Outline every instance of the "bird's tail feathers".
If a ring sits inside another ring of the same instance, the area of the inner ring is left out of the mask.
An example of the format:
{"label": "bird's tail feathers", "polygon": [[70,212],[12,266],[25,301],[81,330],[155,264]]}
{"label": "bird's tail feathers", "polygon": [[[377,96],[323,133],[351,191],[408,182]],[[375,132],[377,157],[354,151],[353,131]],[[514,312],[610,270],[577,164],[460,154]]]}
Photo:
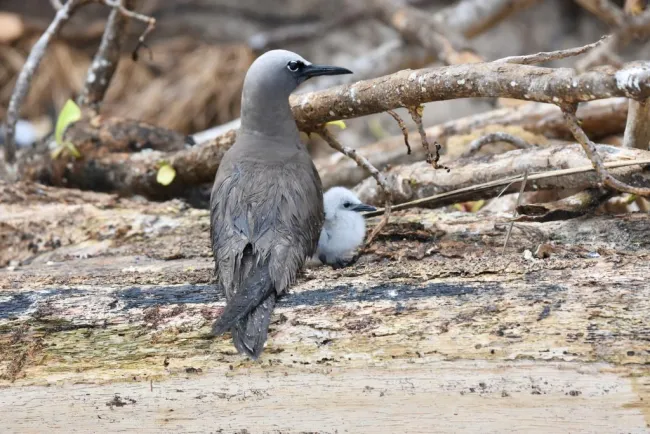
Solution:
{"label": "bird's tail feathers", "polygon": [[233,327],[240,319],[244,318],[258,306],[275,291],[269,274],[268,261],[259,261],[252,255],[246,255],[242,258],[241,269],[241,276],[237,289],[227,304],[224,310],[212,327],[212,331],[215,336],[221,335]]}
{"label": "bird's tail feathers", "polygon": [[262,352],[266,341],[271,317],[276,301],[276,294],[273,290],[268,297],[258,306],[246,316],[237,321],[231,330],[234,344],[238,352],[245,354],[249,357],[254,360],[258,358]]}

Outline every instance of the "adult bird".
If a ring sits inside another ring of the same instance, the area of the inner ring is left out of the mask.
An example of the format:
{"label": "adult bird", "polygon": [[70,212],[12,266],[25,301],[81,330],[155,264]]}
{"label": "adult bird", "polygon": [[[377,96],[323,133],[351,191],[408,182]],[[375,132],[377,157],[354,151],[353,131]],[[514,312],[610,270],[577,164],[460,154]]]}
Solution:
{"label": "adult bird", "polygon": [[340,268],[348,265],[355,249],[363,242],[366,230],[364,217],[359,213],[365,211],[375,211],[375,207],[362,203],[353,192],[343,187],[333,187],[326,192],[323,197],[324,203],[325,220],[319,239],[316,255],[322,263],[331,265],[335,268]]}
{"label": "adult bird", "polygon": [[288,100],[292,91],[305,80],[315,76],[347,74],[352,72],[341,67],[314,65],[296,54],[285,50],[273,50],[262,55],[253,62],[245,77],[242,96],[241,125],[235,142],[223,157],[217,172],[211,196],[211,236],[217,281],[225,291],[227,302],[224,310],[213,326],[213,333],[218,336],[230,329],[236,349],[254,359],[259,357],[265,345],[271,315],[277,298],[289,288],[306,259],[315,252],[324,217],[321,180],[305,147],[302,143]]}

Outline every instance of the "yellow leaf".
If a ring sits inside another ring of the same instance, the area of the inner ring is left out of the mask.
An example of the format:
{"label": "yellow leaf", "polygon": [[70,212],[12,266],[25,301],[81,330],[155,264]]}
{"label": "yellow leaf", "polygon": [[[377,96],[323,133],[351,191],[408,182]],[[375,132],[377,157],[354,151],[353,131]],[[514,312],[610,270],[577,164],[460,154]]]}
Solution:
{"label": "yellow leaf", "polygon": [[344,121],[342,120],[337,120],[335,121],[331,121],[326,123],[326,125],[333,125],[337,126],[342,130],[346,128],[346,125]]}
{"label": "yellow leaf", "polygon": [[628,204],[632,204],[633,203],[637,200],[637,196],[634,194],[630,194],[624,202],[624,203]]}
{"label": "yellow leaf", "polygon": [[67,127],[71,124],[77,121],[81,118],[81,111],[74,101],[68,100],[63,107],[58,117],[55,130],[55,139],[57,144],[63,145],[63,135]]}
{"label": "yellow leaf", "polygon": [[176,175],[175,169],[170,165],[165,163],[159,168],[156,179],[158,183],[163,184],[161,185],[167,186],[172,183]]}
{"label": "yellow leaf", "polygon": [[479,211],[485,204],[485,200],[477,200],[479,201],[470,202],[471,205],[470,210],[470,211],[474,213]]}
{"label": "yellow leaf", "polygon": [[61,145],[57,145],[57,147],[53,150],[50,157],[54,160],[58,158],[64,149],[67,149],[70,154],[76,158],[80,158],[81,154],[75,146],[70,141],[66,141]]}

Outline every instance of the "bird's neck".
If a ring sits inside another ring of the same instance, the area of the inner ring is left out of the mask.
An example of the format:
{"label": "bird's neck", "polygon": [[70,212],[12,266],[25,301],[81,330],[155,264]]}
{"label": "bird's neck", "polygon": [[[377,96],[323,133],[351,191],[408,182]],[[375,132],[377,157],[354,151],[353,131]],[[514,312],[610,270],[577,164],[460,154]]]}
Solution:
{"label": "bird's neck", "polygon": [[291,139],[295,139],[299,140],[299,132],[297,127],[287,98],[279,98],[267,89],[257,89],[245,91],[242,97],[241,124],[241,128],[246,132],[271,138]]}

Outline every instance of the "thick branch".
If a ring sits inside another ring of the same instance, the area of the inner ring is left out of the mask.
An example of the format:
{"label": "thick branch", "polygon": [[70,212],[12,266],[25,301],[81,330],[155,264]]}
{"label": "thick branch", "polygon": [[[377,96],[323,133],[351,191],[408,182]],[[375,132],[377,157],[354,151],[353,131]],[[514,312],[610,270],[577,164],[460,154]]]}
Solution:
{"label": "thick branch", "polygon": [[[451,172],[432,170],[428,164],[422,161],[407,165],[397,166],[384,174],[391,189],[392,197],[397,204],[447,193],[457,189],[463,189],[463,195],[444,196],[435,206],[443,206],[458,202],[492,198],[499,194],[508,183],[502,183],[503,178],[519,177],[527,170],[529,174],[526,190],[558,189],[582,189],[599,186],[600,179],[592,169],[590,160],[586,157],[579,144],[572,144],[510,151],[505,153],[486,156],[479,159],[461,159],[450,163]],[[650,164],[650,152],[634,149],[619,148],[607,145],[597,145],[596,149],[603,155],[606,163],[630,164],[636,161]],[[355,188],[361,200],[368,203],[381,204],[383,197],[374,179],[368,178]],[[650,186],[650,180],[638,165],[612,170],[619,178],[646,186]],[[566,176],[541,176],[543,172],[560,169],[568,169]],[[518,184],[514,183],[507,188],[505,192],[514,192],[518,190]],[[402,209],[401,205],[394,205],[394,210]],[[496,183],[479,188],[483,183]]]}
{"label": "thick branch", "polygon": [[88,2],[88,0],[69,0],[66,4],[57,11],[54,19],[32,48],[17,79],[15,87],[9,103],[6,120],[5,141],[5,160],[9,163],[15,162],[15,126],[19,116],[21,106],[29,90],[31,81],[41,62],[50,43],[78,7]]}
{"label": "thick branch", "polygon": [[628,64],[618,71],[608,70],[591,71],[579,74],[568,68],[546,68],[495,62],[459,65],[400,72],[387,76],[313,93],[293,96],[290,100],[295,118],[301,128],[308,131],[318,124],[335,120],[364,116],[401,107],[416,106],[427,102],[470,97],[503,97],[550,103],[575,103],[620,96],[641,100],[650,98],[650,62],[637,62]]}
{"label": "thick branch", "polygon": [[[23,171],[23,179],[37,180],[49,184],[80,188],[84,190],[115,192],[121,195],[141,195],[153,199],[168,199],[186,195],[191,189],[213,181],[217,169],[222,157],[234,141],[235,131],[233,130],[212,141],[186,149],[171,153],[150,150],[146,152],[129,153],[125,152],[103,153],[98,156],[86,159],[72,160],[64,163],[56,161],[52,162],[46,161],[36,169],[27,164]],[[176,170],[176,175],[171,185],[165,186],[158,183],[156,179],[161,162],[169,163]]]}
{"label": "thick branch", "polygon": [[[120,59],[122,46],[126,36],[128,24],[131,19],[122,13],[119,8],[114,7],[109,16],[100,46],[89,69],[83,90],[77,101],[80,106],[89,108],[95,112],[97,112],[111,81],[113,75],[118,65]],[[128,9],[133,9],[136,0],[122,0],[118,3]]]}

